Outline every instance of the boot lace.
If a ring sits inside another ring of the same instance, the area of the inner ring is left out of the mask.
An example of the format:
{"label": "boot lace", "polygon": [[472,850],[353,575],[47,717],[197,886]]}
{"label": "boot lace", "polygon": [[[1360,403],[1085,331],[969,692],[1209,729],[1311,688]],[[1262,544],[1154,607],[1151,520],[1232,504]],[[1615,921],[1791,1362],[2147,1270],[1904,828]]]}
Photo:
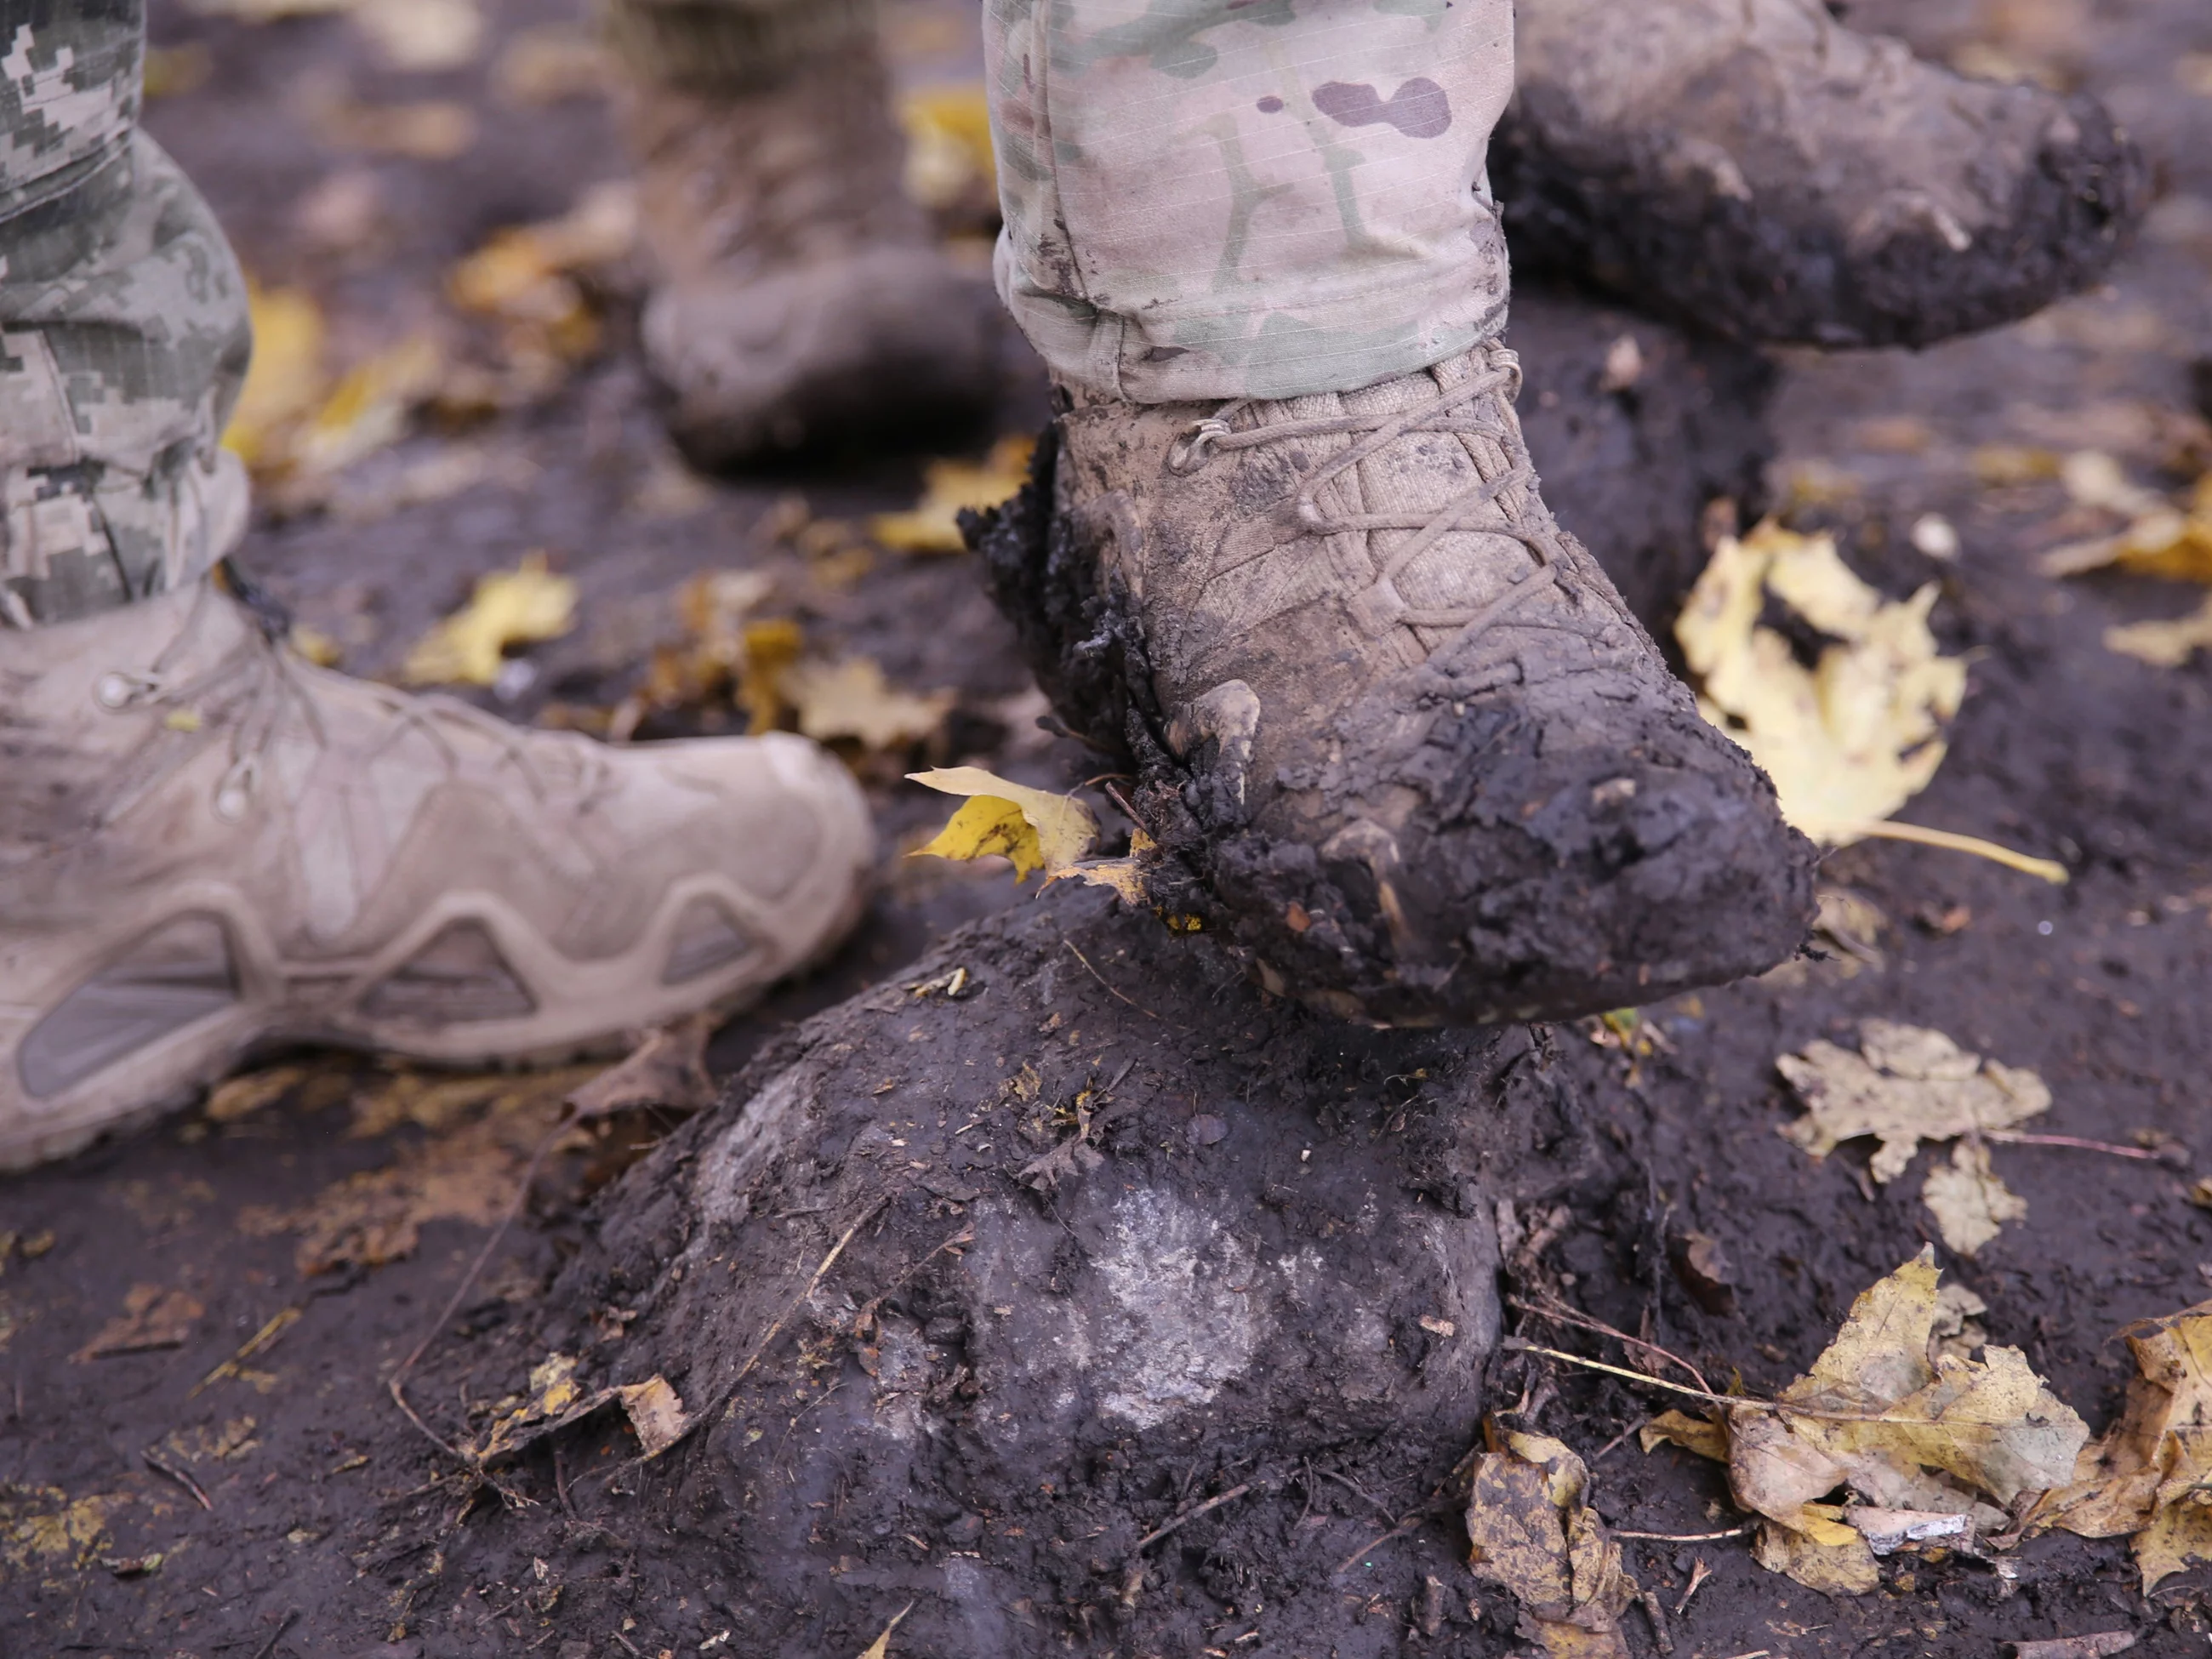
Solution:
{"label": "boot lace", "polygon": [[[1299,475],[1291,503],[1297,521],[1316,536],[1382,532],[1410,532],[1389,550],[1364,597],[1370,613],[1410,629],[1452,630],[1454,646],[1473,640],[1510,611],[1560,581],[1562,551],[1556,528],[1537,501],[1535,472],[1525,458],[1457,495],[1433,511],[1351,514],[1331,511],[1321,500],[1325,485],[1411,434],[1471,434],[1493,439],[1510,457],[1521,448],[1517,434],[1502,416],[1480,406],[1502,394],[1509,400],[1518,395],[1522,374],[1515,354],[1501,349],[1492,353],[1488,364],[1462,385],[1443,389],[1437,398],[1390,416],[1354,414],[1305,418],[1238,427],[1236,419],[1257,399],[1236,398],[1189,427],[1171,447],[1166,465],[1176,475],[1194,474],[1216,456],[1296,440],[1343,435],[1357,441]],[[1508,592],[1482,605],[1408,607],[1396,595],[1396,578],[1443,538],[1466,529],[1516,539],[1528,550],[1537,568],[1520,576]]]}
{"label": "boot lace", "polygon": [[[318,749],[330,747],[330,733],[308,670],[259,629],[205,670],[190,674],[178,671],[196,634],[228,599],[204,584],[183,626],[150,665],[142,670],[113,669],[101,675],[92,690],[95,702],[112,713],[166,706],[226,728],[232,758],[212,792],[213,810],[227,822],[240,822],[249,812],[264,780],[268,750],[288,725],[305,732]],[[465,740],[490,746],[494,769],[510,769],[541,805],[565,793],[586,802],[600,794],[611,776],[606,760],[586,744],[563,744],[559,751],[572,775],[556,778],[545,763],[550,753],[525,732],[455,698],[409,695],[366,680],[353,683],[386,719],[386,730],[360,760],[368,766],[409,735],[421,735],[438,750],[450,775],[469,769]],[[127,813],[191,757],[191,749],[164,746],[167,757],[137,776],[125,776],[98,818],[108,823]],[[197,722],[175,728],[195,732]]]}

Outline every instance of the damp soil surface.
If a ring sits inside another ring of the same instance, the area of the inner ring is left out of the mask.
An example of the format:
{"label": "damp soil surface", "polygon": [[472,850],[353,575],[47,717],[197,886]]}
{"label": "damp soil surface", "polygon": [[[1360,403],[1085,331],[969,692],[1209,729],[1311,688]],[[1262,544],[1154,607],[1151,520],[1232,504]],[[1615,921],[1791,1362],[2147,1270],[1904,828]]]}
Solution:
{"label": "damp soil surface", "polygon": [[[874,659],[894,686],[957,694],[938,733],[896,754],[854,754],[884,834],[880,896],[842,956],[714,1036],[720,1103],[693,1116],[649,1104],[542,1146],[579,1073],[450,1079],[339,1054],[284,1054],[159,1127],[0,1187],[0,1656],[859,1656],[906,1608],[889,1655],[1504,1656],[1531,1650],[1506,1602],[1469,1575],[1452,1482],[1487,1413],[1575,1446],[1626,1546],[1667,1627],[1628,1615],[1636,1655],[1991,1655],[2013,1640],[2126,1631],[2146,1655],[2200,1653],[2212,1625],[2212,1570],[2141,1593],[2123,1544],[2042,1537],[2006,1559],[1896,1555],[1874,1595],[1830,1599],[1755,1565],[1717,1468],[1632,1435],[1665,1401],[1644,1385],[1484,1347],[1491,1328],[1615,1364],[1620,1346],[1527,1310],[1547,1298],[1765,1394],[1806,1368],[1860,1291],[1929,1242],[1919,1186],[1936,1152],[1883,1187],[1857,1142],[1815,1164],[1774,1132],[1796,1114],[1774,1060],[1875,1016],[1934,1028],[2050,1084],[2049,1133],[2169,1149],[2164,1162],[2043,1145],[1996,1149],[2028,1214],[1948,1273],[2094,1429],[2113,1419],[2130,1367],[2118,1330],[2208,1295],[2212,1218],[2187,1195],[2212,1166],[2212,665],[2156,670],[2106,649],[2109,626],[2194,609],[2201,590],[2129,577],[2055,582],[2036,555],[2092,530],[2034,455],[2100,449],[2146,483],[2181,483],[2206,465],[2196,362],[2212,355],[2212,121],[2207,25],[2190,0],[1999,8],[1866,0],[1851,16],[1910,30],[1923,49],[2100,91],[2153,153],[2164,196],[2112,287],[2001,333],[1924,353],[1755,359],[1567,295],[1526,295],[1517,312],[1532,442],[1557,506],[1657,628],[1695,573],[1709,495],[1839,532],[1852,566],[1893,597],[1937,583],[1936,629],[1973,667],[1946,765],[1905,816],[2063,861],[2064,888],[1935,850],[1869,842],[1826,861],[1846,936],[1766,978],[1588,1024],[1410,1035],[1334,1028],[1257,992],[1212,949],[1097,894],[1018,888],[1006,872],[902,857],[945,809],[899,775],[970,760],[1034,783],[1073,787],[1109,764],[1036,724],[1043,709],[969,559],[871,551],[844,526],[915,498],[915,459],[843,456],[783,477],[706,482],[677,466],[629,343],[633,290],[608,287],[603,343],[556,385],[465,431],[420,430],[353,467],[327,504],[259,517],[244,563],[357,672],[385,675],[478,576],[538,550],[580,584],[582,625],[479,696],[518,720],[603,726],[685,635],[679,597],[702,572],[757,569],[812,650]],[[155,8],[179,84],[149,115],[265,280],[315,292],[341,350],[366,353],[437,307],[448,267],[501,226],[552,216],[623,165],[600,96],[521,99],[491,66],[576,17],[544,0],[500,0],[480,64],[440,76],[383,68],[342,16],[251,26]],[[477,111],[475,142],[449,161],[373,154],[330,138],[330,103],[456,101]],[[557,1428],[561,1354],[579,1394],[664,1379],[696,1427],[649,1461],[619,1397]],[[966,6],[896,13],[908,78],[969,73]],[[641,737],[741,727],[728,701],[650,708]],[[1042,387],[1009,342],[1003,430],[1034,426]],[[507,1449],[479,1480],[453,1453],[505,1423]],[[428,485],[461,449],[473,483]]]}

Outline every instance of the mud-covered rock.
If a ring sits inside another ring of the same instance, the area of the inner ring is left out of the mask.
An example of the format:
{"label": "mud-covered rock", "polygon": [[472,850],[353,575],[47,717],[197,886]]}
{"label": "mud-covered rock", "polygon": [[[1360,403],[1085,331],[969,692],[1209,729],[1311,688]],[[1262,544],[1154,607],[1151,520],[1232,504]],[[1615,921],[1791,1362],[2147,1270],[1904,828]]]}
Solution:
{"label": "mud-covered rock", "polygon": [[[1431,1036],[1347,1030],[1252,989],[1213,947],[1090,893],[1060,896],[957,933],[901,980],[820,1017],[753,1064],[709,1113],[610,1193],[596,1237],[550,1299],[577,1322],[546,1346],[586,1346],[599,1383],[666,1376],[699,1428],[648,1476],[664,1528],[720,1540],[737,1652],[799,1657],[858,1651],[908,1601],[896,1651],[919,1659],[1060,1653],[1071,1639],[1130,1652],[1197,1651],[1229,1620],[1273,1641],[1342,1614],[1344,1594],[1414,1593],[1465,1547],[1444,1493],[1479,1431],[1486,1366],[1499,1331],[1495,1181],[1537,1141],[1572,1163],[1557,1080],[1527,1032]],[[1341,1573],[1346,1556],[1431,1505],[1437,1515]],[[619,1344],[586,1346],[612,1316],[628,1326]]]}

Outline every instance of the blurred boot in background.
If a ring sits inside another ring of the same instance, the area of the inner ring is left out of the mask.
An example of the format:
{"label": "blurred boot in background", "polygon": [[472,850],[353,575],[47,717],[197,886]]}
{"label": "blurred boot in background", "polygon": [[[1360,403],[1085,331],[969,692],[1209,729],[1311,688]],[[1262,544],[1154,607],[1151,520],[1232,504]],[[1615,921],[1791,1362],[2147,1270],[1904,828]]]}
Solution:
{"label": "blurred boot in background", "polygon": [[1493,144],[1492,163],[1517,264],[1598,283],[1632,305],[1693,330],[1737,339],[1839,347],[1919,345],[2020,319],[2101,278],[2149,203],[2145,160],[2098,100],[2035,86],[1973,80],[1917,58],[1903,42],[1847,29],[1817,0],[1524,0],[1518,9],[1518,95]]}
{"label": "blurred boot in background", "polygon": [[892,112],[873,0],[603,0],[603,26],[629,76],[623,119],[638,167],[643,231],[656,276],[642,325],[647,364],[665,397],[671,432],[696,465],[720,468],[805,448],[925,437],[934,445],[987,416],[996,392],[995,307],[982,274],[959,270],[939,245],[926,212],[902,188],[906,140]]}
{"label": "blurred boot in background", "polygon": [[779,736],[610,750],[568,734],[520,732],[460,702],[410,696],[301,664],[225,585],[220,567],[246,526],[246,477],[218,444],[250,356],[245,281],[205,203],[137,125],[143,30],[139,3],[16,5],[0,89],[0,1170],[63,1154],[211,1082],[258,1043],[333,1041],[459,1064],[577,1053],[698,1008],[733,1006],[832,945],[857,912],[872,836],[866,803],[840,763],[801,739]]}

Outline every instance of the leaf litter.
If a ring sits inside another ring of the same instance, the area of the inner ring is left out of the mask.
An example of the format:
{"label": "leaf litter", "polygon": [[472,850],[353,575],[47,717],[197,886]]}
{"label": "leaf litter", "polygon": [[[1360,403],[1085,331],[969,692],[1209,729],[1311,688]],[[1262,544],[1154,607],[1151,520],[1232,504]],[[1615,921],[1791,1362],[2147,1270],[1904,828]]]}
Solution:
{"label": "leaf litter", "polygon": [[576,621],[577,588],[574,580],[550,571],[543,553],[527,556],[514,571],[491,573],[479,579],[466,605],[434,626],[409,654],[401,672],[405,683],[416,685],[464,684],[489,687],[496,682],[510,647],[561,638],[572,630]]}
{"label": "leaf litter", "polygon": [[[1928,619],[1940,589],[1932,582],[1901,603],[1887,601],[1843,563],[1832,535],[1801,536],[1768,520],[1744,538],[1722,538],[1675,623],[1676,636],[1698,687],[1700,712],[1746,750],[1774,781],[1785,817],[1823,846],[1841,847],[1869,836],[1915,841],[1973,853],[2057,882],[2064,879],[2063,867],[1968,837],[1888,822],[1931,781],[1948,752],[1944,731],[1964,702],[1967,665],[1940,653]],[[1828,640],[1811,668],[1799,662],[1787,637],[1758,620],[1771,599]]]}
{"label": "leaf litter", "polygon": [[1510,1592],[1521,1609],[1520,1635],[1540,1643],[1553,1659],[1630,1659],[1620,1622],[1640,1589],[1624,1565],[1620,1548],[1589,1503],[1589,1475],[1582,1460],[1560,1441],[1532,1433],[1507,1432],[1474,1462],[1466,1518],[1474,1575]]}
{"label": "leaf litter", "polygon": [[1823,1039],[1778,1060],[1777,1066],[1808,1109],[1806,1115],[1779,1127],[1779,1133],[1816,1158],[1823,1158],[1844,1141],[1872,1135],[1879,1143],[1869,1166],[1873,1180],[1884,1185],[1905,1172],[1922,1142],[1961,1139],[1949,1165],[1930,1173],[1922,1194],[1950,1248],[1970,1257],[1995,1237],[2003,1222],[2024,1218],[2027,1206],[1991,1171],[1984,1138],[2001,1136],[2048,1109],[2052,1097],[2039,1074],[1966,1052],[1942,1032],[1871,1018],[1862,1024],[1858,1053]]}
{"label": "leaf litter", "polygon": [[[1859,1296],[1838,1334],[1810,1370],[1771,1402],[1717,1403],[1704,1419],[1670,1410],[1642,1430],[1645,1451],[1668,1443],[1727,1463],[1735,1504],[1761,1519],[1754,1552],[1761,1565],[1819,1590],[1863,1594],[1879,1584],[1875,1554],[1938,1538],[1956,1544],[2004,1528],[2017,1505],[2071,1480],[2087,1427],[2035,1374],[2019,1349],[1990,1346],[1978,1363],[1935,1346],[1941,1297],[1932,1247]],[[1847,1488],[1852,1502],[1827,1502],[1838,1488]]]}

